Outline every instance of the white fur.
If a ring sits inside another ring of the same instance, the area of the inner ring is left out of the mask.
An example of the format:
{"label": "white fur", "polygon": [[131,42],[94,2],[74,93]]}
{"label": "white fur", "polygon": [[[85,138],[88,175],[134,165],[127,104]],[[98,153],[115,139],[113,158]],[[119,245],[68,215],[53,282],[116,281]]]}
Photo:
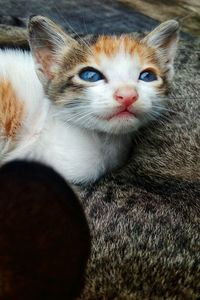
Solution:
{"label": "white fur", "polygon": [[[143,65],[139,58],[136,54],[131,55],[122,48],[116,55],[111,58],[103,54],[99,57],[98,66],[93,58],[85,65],[80,65],[76,71],[75,81],[82,84],[82,80],[77,76],[82,68],[90,65],[103,73],[107,80],[102,80],[92,83],[86,83],[84,94],[84,98],[81,102],[82,109],[82,113],[80,116],[80,104],[71,109],[67,104],[63,112],[65,120],[68,120],[76,126],[80,126],[88,129],[92,128],[98,131],[106,132],[109,134],[125,134],[137,131],[144,124],[151,119],[157,117],[162,106],[164,98],[163,93],[159,93],[157,88],[163,80],[159,77],[155,81],[149,82],[145,82],[138,79],[141,72],[151,65]],[[117,89],[125,86],[132,87],[138,92],[138,100],[130,106],[129,110],[138,116],[125,119],[115,118],[109,119],[109,116],[118,112],[121,106],[121,104],[114,99],[113,95]],[[63,102],[67,102],[63,97]]]}
{"label": "white fur", "polygon": [[50,165],[63,175],[66,179],[74,183],[85,183],[94,181],[106,172],[120,165],[126,158],[129,151],[130,138],[125,135],[114,135],[103,133],[99,133],[92,130],[83,129],[65,122],[59,117],[60,113],[45,96],[43,92],[42,87],[36,75],[33,61],[30,54],[19,51],[8,50],[4,51],[0,51],[0,79],[4,78],[10,81],[14,89],[20,100],[24,103],[25,113],[22,126],[15,142],[1,138],[0,143],[1,154],[0,155],[1,164],[14,159],[20,159],[35,160]]}

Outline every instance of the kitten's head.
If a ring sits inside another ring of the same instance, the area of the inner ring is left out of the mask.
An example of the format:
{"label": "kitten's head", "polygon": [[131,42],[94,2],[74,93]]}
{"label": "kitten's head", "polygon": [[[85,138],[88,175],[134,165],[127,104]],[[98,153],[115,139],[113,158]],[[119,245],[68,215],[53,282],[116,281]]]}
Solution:
{"label": "kitten's head", "polygon": [[162,106],[168,89],[168,84],[173,76],[173,64],[178,38],[179,24],[173,20],[164,22],[144,38],[137,39],[129,35],[115,36],[101,36],[84,40],[80,39],[76,40],[71,37],[50,20],[40,16],[34,16],[29,23],[29,39],[32,53],[37,65],[37,71],[48,97],[60,108],[60,112],[67,122],[89,129],[112,133],[126,133],[137,130],[147,119],[157,115]]}

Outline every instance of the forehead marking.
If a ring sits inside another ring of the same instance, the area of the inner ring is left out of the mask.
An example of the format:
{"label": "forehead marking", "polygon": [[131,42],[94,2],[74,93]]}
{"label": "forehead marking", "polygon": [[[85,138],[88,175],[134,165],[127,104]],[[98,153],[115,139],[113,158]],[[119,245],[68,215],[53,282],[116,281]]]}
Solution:
{"label": "forehead marking", "polygon": [[157,62],[154,49],[150,48],[133,37],[129,35],[123,35],[119,37],[107,36],[101,36],[93,46],[92,44],[92,51],[94,55],[96,62],[100,62],[99,61],[100,56],[104,55],[110,58],[116,56],[118,53],[123,52],[126,54],[132,55],[136,54],[139,58],[141,62],[141,64],[149,63],[153,64],[157,64]]}

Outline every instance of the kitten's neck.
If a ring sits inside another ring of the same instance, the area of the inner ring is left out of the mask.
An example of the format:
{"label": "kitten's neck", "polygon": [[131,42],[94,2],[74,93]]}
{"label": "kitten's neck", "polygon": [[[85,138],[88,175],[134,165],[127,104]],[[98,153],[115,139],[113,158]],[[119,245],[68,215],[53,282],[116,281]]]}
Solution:
{"label": "kitten's neck", "polygon": [[[47,164],[49,164],[57,170],[66,178],[72,182],[77,183],[85,183],[94,181],[100,177],[100,176],[118,166],[123,164],[127,157],[130,150],[130,135],[114,135],[78,127],[70,124],[59,118],[59,113],[57,113],[54,107],[51,107],[48,113],[45,127],[41,135],[39,143],[36,147],[36,152],[43,152],[43,158]],[[39,145],[42,145],[42,151]]]}

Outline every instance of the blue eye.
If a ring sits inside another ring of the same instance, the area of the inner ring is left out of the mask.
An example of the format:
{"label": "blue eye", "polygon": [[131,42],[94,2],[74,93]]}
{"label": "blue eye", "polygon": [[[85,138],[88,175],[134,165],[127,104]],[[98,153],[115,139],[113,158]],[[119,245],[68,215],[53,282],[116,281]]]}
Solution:
{"label": "blue eye", "polygon": [[153,72],[149,71],[144,71],[140,73],[139,80],[141,80],[147,82],[151,82],[157,80],[157,77]]}
{"label": "blue eye", "polygon": [[95,69],[91,68],[87,68],[83,70],[79,73],[79,76],[82,80],[90,82],[94,82],[104,79],[104,78],[103,74]]}

